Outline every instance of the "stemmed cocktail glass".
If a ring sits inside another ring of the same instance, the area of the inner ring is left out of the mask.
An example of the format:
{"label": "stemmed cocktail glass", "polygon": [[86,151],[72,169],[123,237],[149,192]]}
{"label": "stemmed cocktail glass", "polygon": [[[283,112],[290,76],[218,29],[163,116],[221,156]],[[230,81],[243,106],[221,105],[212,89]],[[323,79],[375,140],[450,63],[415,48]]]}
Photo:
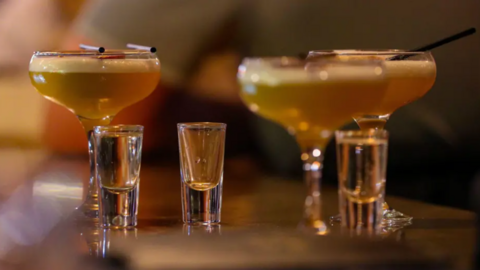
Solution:
{"label": "stemmed cocktail glass", "polygon": [[85,201],[78,209],[81,217],[85,217],[90,220],[98,218],[98,188],[96,182],[95,175],[93,126],[108,125],[121,110],[149,96],[155,89],[160,79],[160,63],[155,54],[148,51],[136,50],[108,50],[104,52],[79,50],[81,51],[39,51],[34,53],[30,61],[29,72],[31,81],[38,92],[48,99],[65,107],[76,115],[84,127],[89,143],[90,169],[91,173],[88,191]]}
{"label": "stemmed cocktail glass", "polygon": [[241,98],[252,112],[278,123],[288,130],[290,134],[294,135],[302,151],[303,166],[307,188],[307,197],[305,201],[304,221],[300,224],[305,228],[317,234],[324,234],[327,230],[326,226],[321,217],[320,184],[325,146],[331,138],[334,131],[351,120],[352,116],[365,114],[383,100],[387,87],[387,82],[384,75],[383,61],[362,60],[345,62],[336,59],[318,60],[303,60],[293,57],[278,57],[274,58],[248,58],[244,59],[238,70],[238,79],[241,86]]}
{"label": "stemmed cocktail glass", "polygon": [[[386,92],[382,100],[378,103],[371,107],[362,114],[353,115],[354,119],[362,130],[375,129],[383,129],[391,114],[396,110],[424,96],[432,87],[436,78],[436,65],[433,57],[431,53],[427,51],[411,52],[396,50],[336,50],[332,51],[310,51],[307,58],[311,60],[321,60],[336,59],[347,63],[350,61],[357,61],[362,59],[377,60],[382,61],[385,68],[385,74],[388,84]],[[389,226],[401,226],[410,223],[412,218],[392,209],[385,203],[384,206],[384,225]],[[334,219],[339,218],[337,215]]]}

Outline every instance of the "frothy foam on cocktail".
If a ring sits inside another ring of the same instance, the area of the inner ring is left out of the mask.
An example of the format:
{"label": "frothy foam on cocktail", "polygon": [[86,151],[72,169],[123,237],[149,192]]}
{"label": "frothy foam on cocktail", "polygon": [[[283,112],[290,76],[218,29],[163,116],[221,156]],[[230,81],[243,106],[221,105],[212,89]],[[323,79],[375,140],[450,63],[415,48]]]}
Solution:
{"label": "frothy foam on cocktail", "polygon": [[160,72],[160,62],[156,59],[109,59],[89,58],[83,57],[75,58],[59,57],[55,58],[51,57],[46,57],[43,59],[36,59],[36,61],[32,61],[29,68],[30,72],[46,72],[69,73],[127,73]]}
{"label": "frothy foam on cocktail", "polygon": [[387,76],[392,77],[430,77],[435,76],[436,72],[436,66],[434,62],[428,61],[423,61],[405,60],[403,61],[385,61],[385,66],[387,70]]}
{"label": "frothy foam on cocktail", "polygon": [[[365,60],[375,60],[382,61],[387,71],[387,76],[402,77],[428,77],[435,76],[436,70],[436,66],[433,61],[419,60],[402,60],[390,61],[385,59],[391,58],[393,54],[383,55],[346,55],[338,54],[340,55],[325,56],[327,60],[329,56],[333,58],[330,59],[337,59],[343,62]],[[339,51],[339,53],[354,53],[354,51],[345,50],[343,51]],[[369,53],[367,52],[361,52],[364,53]]]}
{"label": "frothy foam on cocktail", "polygon": [[436,66],[433,61],[419,60],[401,60],[391,61],[387,59],[395,55],[395,52],[387,53],[389,52],[384,52],[368,51],[363,51],[359,52],[355,50],[341,50],[337,51],[334,51],[330,54],[313,56],[312,59],[324,59],[327,61],[339,61],[345,63],[353,61],[382,61],[387,72],[387,77],[434,77],[436,73]]}
{"label": "frothy foam on cocktail", "polygon": [[239,81],[243,83],[264,84],[273,85],[277,84],[296,83],[321,82],[363,81],[378,80],[383,79],[384,67],[378,63],[372,63],[358,62],[354,64],[350,63],[349,64],[341,62],[333,63],[319,64],[314,62],[299,66],[275,66],[268,62],[263,62],[259,60],[242,64],[239,68],[238,77]]}

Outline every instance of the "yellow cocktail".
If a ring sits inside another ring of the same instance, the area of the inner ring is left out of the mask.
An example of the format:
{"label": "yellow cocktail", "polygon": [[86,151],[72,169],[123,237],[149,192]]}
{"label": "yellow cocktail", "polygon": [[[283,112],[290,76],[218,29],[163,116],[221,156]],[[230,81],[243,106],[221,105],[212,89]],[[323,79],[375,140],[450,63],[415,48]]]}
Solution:
{"label": "yellow cocktail", "polygon": [[238,79],[241,86],[241,97],[250,110],[266,118],[283,125],[290,133],[295,135],[297,141],[302,148],[305,173],[308,191],[308,195],[305,207],[305,216],[304,225],[320,234],[324,233],[326,228],[320,216],[319,187],[321,168],[324,148],[332,136],[334,131],[351,120],[353,115],[366,113],[383,100],[387,89],[387,81],[384,74],[384,67],[381,62],[364,60],[345,63],[336,60],[316,62],[315,61],[305,62],[295,58],[284,58],[245,59],[239,68]]}
{"label": "yellow cocktail", "polygon": [[384,98],[372,114],[379,115],[391,114],[396,110],[424,96],[432,87],[436,78],[436,66],[434,62],[428,61],[415,61],[386,61],[385,63],[387,80],[389,80],[389,84],[387,92]]}
{"label": "yellow cocktail", "polygon": [[[436,65],[430,52],[405,52],[396,50],[382,51],[341,50],[334,51],[310,51],[308,59],[337,59],[344,62],[353,61],[357,61],[360,59],[374,59],[378,61],[382,61],[385,67],[386,76],[388,81],[388,88],[383,100],[362,115],[355,115],[354,117],[361,129],[382,129],[392,113],[398,109],[424,96],[432,87],[436,78]],[[399,55],[404,58],[395,60],[390,60],[391,58]]]}
{"label": "yellow cocktail", "polygon": [[[351,50],[336,50],[334,51],[311,51],[307,57],[311,60],[321,60],[336,59],[343,62],[356,61],[360,59],[368,59],[383,62],[385,69],[385,76],[388,83],[384,97],[382,100],[363,113],[353,115],[353,117],[362,130],[375,129],[383,129],[391,114],[396,110],[424,96],[432,87],[436,78],[436,65],[431,52],[408,52],[397,50],[371,51]],[[402,226],[410,223],[412,218],[399,212],[390,209],[386,202],[384,205],[384,224],[387,226]]]}
{"label": "yellow cocktail", "polygon": [[[90,140],[94,125],[107,125],[112,121],[114,116],[123,109],[149,96],[155,89],[160,79],[160,63],[155,54],[144,51],[129,50],[121,51],[100,52],[92,51],[35,52],[31,60],[29,70],[31,82],[38,92],[48,99],[65,107],[74,113],[82,123]],[[93,144],[89,141],[91,173],[90,185],[86,200],[82,208],[83,213],[88,217],[95,219],[98,215],[98,209],[97,188],[95,183],[93,157]]]}
{"label": "yellow cocktail", "polygon": [[[242,99],[252,111],[264,117],[279,123],[289,130],[294,132],[300,145],[318,145],[323,147],[329,141],[331,133],[352,119],[353,115],[365,112],[365,109],[376,105],[381,99],[385,92],[385,81],[353,81],[334,81],[298,83],[284,83],[274,86],[261,83],[255,84],[243,83]],[[255,93],[248,91],[255,87]]]}

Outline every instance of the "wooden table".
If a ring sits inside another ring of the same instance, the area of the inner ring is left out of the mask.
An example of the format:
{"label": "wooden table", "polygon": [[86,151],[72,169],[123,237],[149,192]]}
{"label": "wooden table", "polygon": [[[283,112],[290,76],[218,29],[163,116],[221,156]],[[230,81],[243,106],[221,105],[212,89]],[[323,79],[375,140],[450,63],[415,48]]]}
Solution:
{"label": "wooden table", "polygon": [[[233,162],[231,166],[227,163],[225,172],[221,228],[216,228],[224,234],[229,232],[247,229],[251,231],[295,231],[301,219],[305,190],[301,179],[283,179],[263,175],[239,162]],[[463,269],[471,266],[475,240],[474,212],[432,205],[415,201],[386,196],[391,206],[414,217],[413,225],[396,232],[392,236],[401,242],[425,253],[450,259],[456,268]],[[180,182],[179,168],[173,166],[159,166],[146,164],[142,167],[138,232],[153,235],[165,235],[187,232],[181,221]],[[80,159],[57,158],[48,159],[28,176],[24,184],[38,196],[48,198],[52,202],[56,202],[65,214],[81,200],[81,182],[88,177],[87,161]],[[323,205],[325,221],[330,216],[336,214],[338,210],[336,188],[325,186],[322,190]],[[11,200],[7,195],[3,194],[4,202]],[[199,228],[189,228],[194,232]],[[16,185],[21,186],[17,178]],[[15,188],[10,188],[15,195]],[[337,230],[334,225],[332,232]]]}
{"label": "wooden table", "polygon": [[[222,215],[222,229],[230,227],[249,227],[288,228],[294,230],[301,219],[305,193],[305,188],[301,179],[286,179],[264,176],[249,177],[243,176],[237,177],[227,174],[224,183],[224,191]],[[399,198],[386,196],[390,206],[414,217],[413,224],[396,233],[394,237],[401,237],[401,241],[418,249],[435,255],[442,254],[452,259],[456,266],[463,269],[471,266],[475,241],[475,234],[474,213],[468,211],[440,206]],[[165,168],[156,168],[151,171],[145,171],[142,181],[142,185],[139,214],[141,219],[139,228],[153,230],[165,228],[165,220],[169,222],[169,226],[175,227],[181,225],[181,215],[179,173],[177,169]],[[338,202],[337,191],[335,187],[324,186],[322,190],[323,214],[325,220],[338,213]]]}

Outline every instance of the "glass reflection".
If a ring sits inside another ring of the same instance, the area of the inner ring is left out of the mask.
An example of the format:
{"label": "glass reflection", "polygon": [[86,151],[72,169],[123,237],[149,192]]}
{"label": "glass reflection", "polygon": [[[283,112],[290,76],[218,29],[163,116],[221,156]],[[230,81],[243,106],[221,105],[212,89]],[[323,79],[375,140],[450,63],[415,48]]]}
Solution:
{"label": "glass reflection", "polygon": [[97,227],[84,227],[81,234],[86,242],[89,250],[89,255],[98,258],[110,258],[112,257],[117,258],[119,254],[111,250],[115,245],[115,241],[121,241],[123,240],[134,241],[138,239],[138,233],[137,229],[104,229]]}
{"label": "glass reflection", "polygon": [[222,235],[221,226],[220,224],[203,226],[196,225],[192,225],[184,224],[183,227],[183,234],[188,235]]}

